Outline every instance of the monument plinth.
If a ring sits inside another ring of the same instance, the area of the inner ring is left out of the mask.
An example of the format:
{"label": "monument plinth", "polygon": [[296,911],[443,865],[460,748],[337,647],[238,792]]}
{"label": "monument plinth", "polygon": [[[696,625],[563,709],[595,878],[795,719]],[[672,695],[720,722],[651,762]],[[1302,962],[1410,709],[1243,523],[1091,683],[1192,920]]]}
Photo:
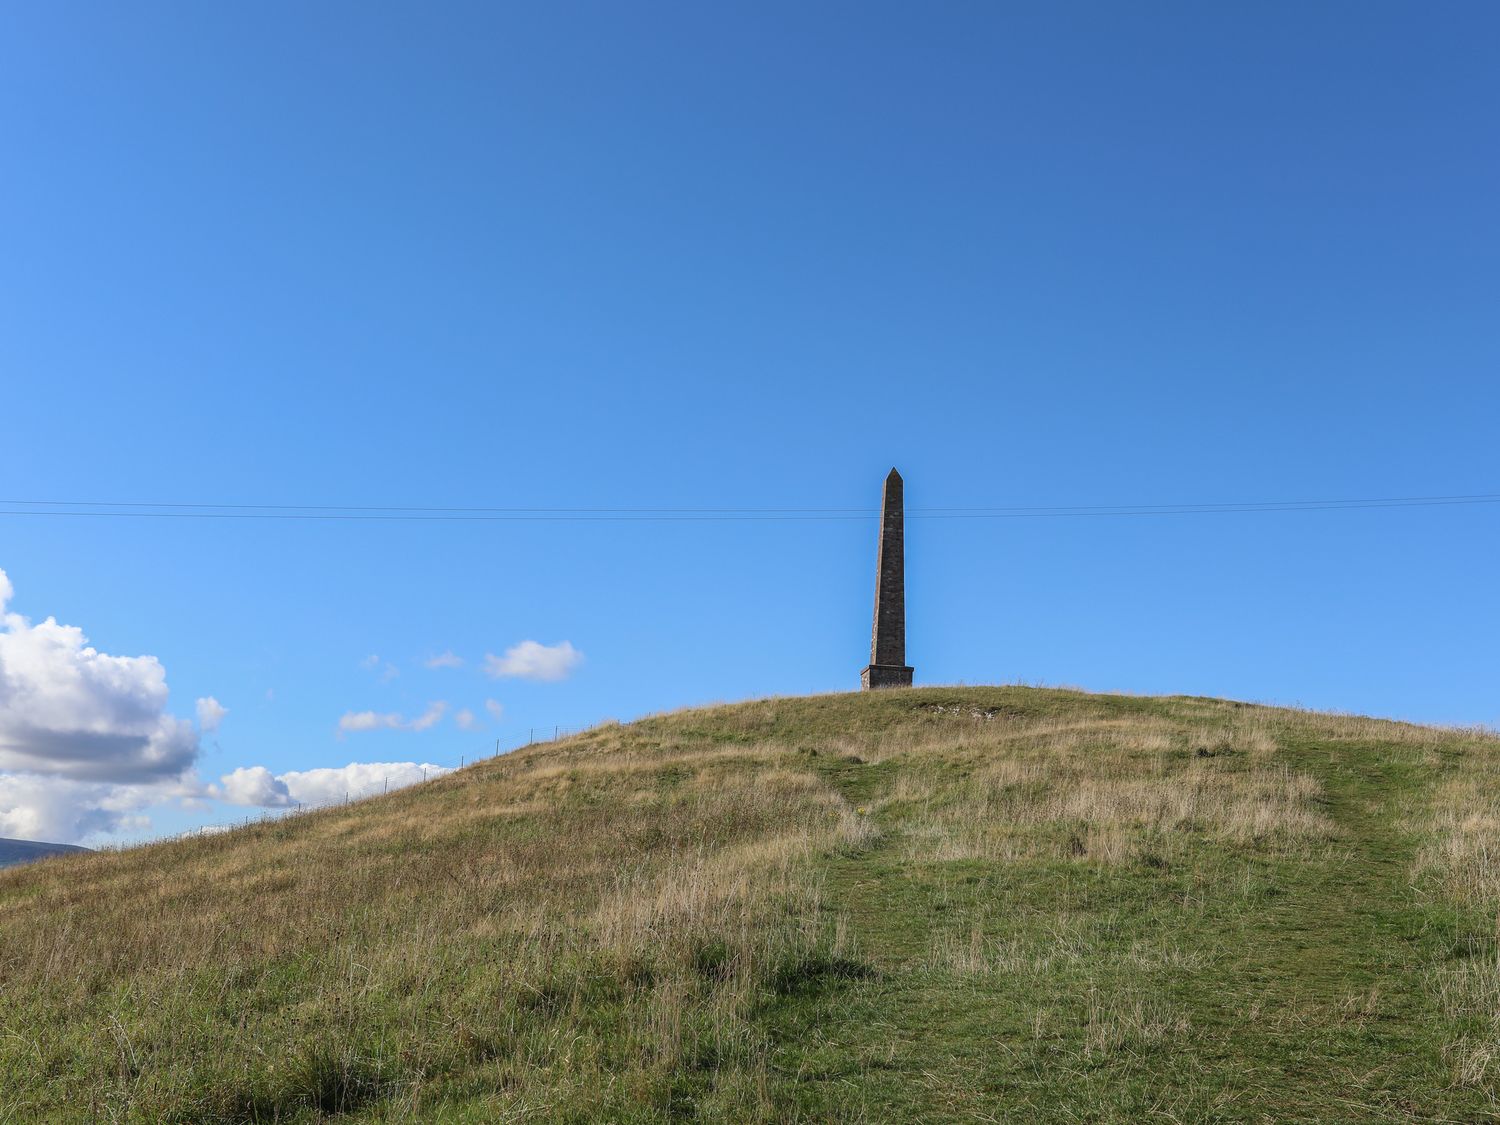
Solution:
{"label": "monument plinth", "polygon": [[913,669],[905,664],[904,545],[904,481],[894,467],[884,481],[877,565],[877,577],[870,663],[860,675],[863,690],[912,685]]}

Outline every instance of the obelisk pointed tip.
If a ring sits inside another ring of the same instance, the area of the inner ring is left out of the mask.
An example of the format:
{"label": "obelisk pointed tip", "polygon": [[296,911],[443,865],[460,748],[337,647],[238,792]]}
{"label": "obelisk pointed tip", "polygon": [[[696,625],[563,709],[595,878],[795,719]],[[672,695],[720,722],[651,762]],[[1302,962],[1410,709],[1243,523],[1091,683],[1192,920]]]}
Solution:
{"label": "obelisk pointed tip", "polygon": [[903,479],[895,467],[892,467],[887,477],[887,480],[893,480],[900,481]]}

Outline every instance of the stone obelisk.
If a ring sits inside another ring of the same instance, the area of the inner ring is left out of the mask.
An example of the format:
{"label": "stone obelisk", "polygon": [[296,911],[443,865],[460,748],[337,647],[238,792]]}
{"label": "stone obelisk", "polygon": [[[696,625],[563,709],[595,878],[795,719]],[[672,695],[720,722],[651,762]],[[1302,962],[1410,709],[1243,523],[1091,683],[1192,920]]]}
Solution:
{"label": "stone obelisk", "polygon": [[905,664],[904,535],[904,481],[894,467],[884,481],[877,567],[877,577],[870,663],[860,675],[863,690],[912,685],[913,669]]}

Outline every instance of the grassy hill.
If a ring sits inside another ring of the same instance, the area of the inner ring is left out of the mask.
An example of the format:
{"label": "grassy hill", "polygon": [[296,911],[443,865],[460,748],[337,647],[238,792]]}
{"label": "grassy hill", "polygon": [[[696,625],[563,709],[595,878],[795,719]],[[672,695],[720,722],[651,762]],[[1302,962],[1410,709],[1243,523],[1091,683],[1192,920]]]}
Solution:
{"label": "grassy hill", "polygon": [[1135,698],[1022,688],[958,688],[773,700],[659,716],[519,752],[390,796],[211,836],[112,854],[70,856],[0,873],[0,1120],[224,1121],[888,1121],[1486,1120],[1500,1111],[1500,739],[1481,734],[1192,698]]}

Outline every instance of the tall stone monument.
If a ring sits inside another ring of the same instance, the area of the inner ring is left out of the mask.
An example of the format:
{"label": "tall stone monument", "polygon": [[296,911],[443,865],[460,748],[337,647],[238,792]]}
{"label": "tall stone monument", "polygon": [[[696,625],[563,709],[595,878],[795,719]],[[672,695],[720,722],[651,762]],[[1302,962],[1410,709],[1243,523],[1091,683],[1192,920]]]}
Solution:
{"label": "tall stone monument", "polygon": [[912,685],[913,669],[905,664],[904,537],[904,481],[894,467],[884,481],[877,567],[877,578],[870,664],[860,673],[863,690]]}

